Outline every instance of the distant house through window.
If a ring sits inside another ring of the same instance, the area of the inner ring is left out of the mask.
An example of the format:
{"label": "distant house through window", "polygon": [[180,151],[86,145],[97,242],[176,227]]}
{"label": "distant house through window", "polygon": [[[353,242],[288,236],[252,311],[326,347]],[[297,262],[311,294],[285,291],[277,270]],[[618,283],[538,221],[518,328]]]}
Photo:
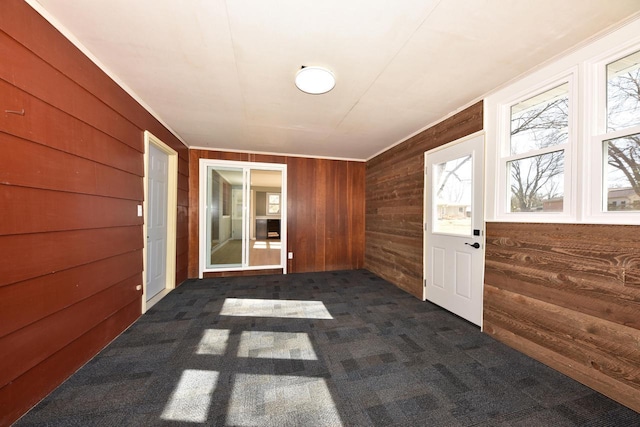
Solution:
{"label": "distant house through window", "polygon": [[640,32],[621,28],[557,59],[488,95],[484,100],[485,130],[487,139],[486,208],[488,221],[569,223],[636,224],[640,221]]}
{"label": "distant house through window", "polygon": [[638,131],[640,126],[640,50],[610,63],[606,67],[606,95],[607,105],[606,136],[610,135],[617,137],[605,139],[602,143],[604,157],[603,184],[603,209],[610,211],[640,211],[640,135]]}
{"label": "distant house through window", "polygon": [[519,212],[562,211],[565,188],[565,163],[566,153],[569,148],[569,83],[565,82],[534,95],[511,106],[510,111],[510,133],[508,150],[505,160],[510,194],[508,212]]}

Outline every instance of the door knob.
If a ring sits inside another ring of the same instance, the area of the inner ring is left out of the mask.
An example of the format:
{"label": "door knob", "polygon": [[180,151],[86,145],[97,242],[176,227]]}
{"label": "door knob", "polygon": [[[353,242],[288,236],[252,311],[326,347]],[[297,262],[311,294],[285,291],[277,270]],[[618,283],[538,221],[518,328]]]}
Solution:
{"label": "door knob", "polygon": [[468,245],[476,249],[480,248],[480,244],[476,242],[472,244],[468,243],[465,243],[465,245]]}

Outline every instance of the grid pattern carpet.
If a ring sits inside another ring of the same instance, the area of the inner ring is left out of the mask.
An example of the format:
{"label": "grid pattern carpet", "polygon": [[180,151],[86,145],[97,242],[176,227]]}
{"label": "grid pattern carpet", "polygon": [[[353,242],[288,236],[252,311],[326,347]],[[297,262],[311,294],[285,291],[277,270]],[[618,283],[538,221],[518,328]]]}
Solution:
{"label": "grid pattern carpet", "polygon": [[276,276],[225,278],[187,281],[160,302],[18,422],[16,426],[144,426],[149,425],[290,426],[640,426],[639,414],[482,334],[477,327],[428,302],[419,301],[366,270],[282,275]]}

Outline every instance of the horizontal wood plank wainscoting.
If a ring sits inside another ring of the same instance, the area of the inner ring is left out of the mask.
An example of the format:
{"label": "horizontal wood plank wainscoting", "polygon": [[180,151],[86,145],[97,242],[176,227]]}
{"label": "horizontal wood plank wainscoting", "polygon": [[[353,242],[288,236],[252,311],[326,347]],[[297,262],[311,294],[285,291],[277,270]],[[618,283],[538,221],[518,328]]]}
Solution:
{"label": "horizontal wood plank wainscoting", "polygon": [[640,237],[640,226],[566,224],[487,223],[484,301],[484,331],[499,340],[640,412]]}
{"label": "horizontal wood plank wainscoting", "polygon": [[367,162],[366,173],[366,231],[365,268],[422,300],[423,293],[423,256],[424,152],[481,130],[483,126],[483,103],[481,101],[473,105],[377,156]]}
{"label": "horizontal wood plank wainscoting", "polygon": [[186,147],[36,12],[21,0],[3,0],[0,20],[0,206],[0,425],[8,425],[57,386],[140,316],[142,291],[135,288],[142,283],[143,255],[142,218],[137,216],[137,205],[142,204],[144,158],[143,131],[148,130],[179,152],[176,285],[187,278],[188,194],[188,155]]}
{"label": "horizontal wood plank wainscoting", "polygon": [[[192,149],[190,153],[190,186],[189,199],[191,208],[189,222],[189,277],[198,278],[198,248],[199,158],[208,159],[287,164],[287,250],[294,253],[294,259],[288,260],[287,269],[289,273],[314,272],[362,268],[364,264],[364,210],[365,162],[358,162],[246,153],[226,152]],[[205,277],[238,275],[275,274],[282,273],[278,270],[254,270],[234,272],[205,273]]]}

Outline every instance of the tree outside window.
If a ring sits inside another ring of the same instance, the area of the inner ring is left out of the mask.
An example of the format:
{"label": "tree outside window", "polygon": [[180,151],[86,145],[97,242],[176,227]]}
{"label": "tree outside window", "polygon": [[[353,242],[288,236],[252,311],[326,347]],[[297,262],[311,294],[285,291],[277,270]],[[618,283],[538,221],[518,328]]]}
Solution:
{"label": "tree outside window", "polygon": [[640,124],[640,51],[631,54],[607,65],[607,80],[606,84],[607,96],[607,133],[618,133],[626,129],[631,130],[630,134],[615,138],[603,140],[603,151],[606,164],[603,177],[606,205],[605,210],[610,211],[628,210],[633,211],[640,211],[640,133],[636,133],[633,129],[637,129]]}
{"label": "tree outside window", "polygon": [[566,148],[569,140],[569,83],[565,83],[511,106],[510,157],[507,161],[507,168],[509,175],[509,186],[511,194],[509,212],[552,212],[563,211],[564,201],[564,181]]}

